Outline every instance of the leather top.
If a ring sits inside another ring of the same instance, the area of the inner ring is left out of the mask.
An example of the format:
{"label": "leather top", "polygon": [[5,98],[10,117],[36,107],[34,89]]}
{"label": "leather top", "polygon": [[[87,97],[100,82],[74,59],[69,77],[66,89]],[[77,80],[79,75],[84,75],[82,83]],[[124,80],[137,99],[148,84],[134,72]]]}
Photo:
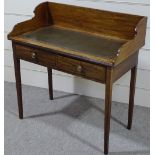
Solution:
{"label": "leather top", "polygon": [[37,42],[39,42],[56,46],[66,49],[91,55],[98,57],[102,57],[113,58],[115,57],[117,53],[119,48],[125,43],[125,41],[103,37],[93,35],[81,32],[79,32],[67,29],[50,26],[48,27],[40,28],[40,29],[30,32],[23,34],[20,37]]}

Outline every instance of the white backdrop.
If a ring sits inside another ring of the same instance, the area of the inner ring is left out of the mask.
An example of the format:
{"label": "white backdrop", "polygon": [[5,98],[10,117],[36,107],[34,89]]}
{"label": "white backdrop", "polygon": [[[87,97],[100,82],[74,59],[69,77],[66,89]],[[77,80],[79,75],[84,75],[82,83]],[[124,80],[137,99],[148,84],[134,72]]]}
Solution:
{"label": "white backdrop", "polygon": [[[140,50],[138,68],[137,78],[136,91],[135,104],[149,107],[150,89],[150,53],[149,36],[150,38],[149,29],[150,31],[149,24],[150,20],[149,19],[149,9],[150,7],[149,0],[56,0],[52,1],[63,3],[77,5],[106,10],[128,13],[147,16],[148,18],[147,30],[146,41],[145,46]],[[5,50],[4,54],[5,64],[5,81],[9,81],[14,82],[14,70],[13,63],[11,42],[7,40],[7,35],[12,29],[15,24],[28,19],[32,18],[34,9],[39,2],[44,2],[44,0],[29,0],[25,1],[17,0],[5,0],[5,23],[4,27],[5,31]],[[56,90],[74,93],[81,94],[88,96],[91,96],[99,98],[104,98],[104,85],[67,74],[58,71],[54,71],[53,75],[54,89]],[[22,69],[22,83],[24,84],[36,86],[46,88],[48,87],[47,82],[47,75],[46,68],[36,65],[22,61],[21,67]],[[128,103],[129,89],[130,72],[129,72],[114,84],[113,95],[113,101]]]}

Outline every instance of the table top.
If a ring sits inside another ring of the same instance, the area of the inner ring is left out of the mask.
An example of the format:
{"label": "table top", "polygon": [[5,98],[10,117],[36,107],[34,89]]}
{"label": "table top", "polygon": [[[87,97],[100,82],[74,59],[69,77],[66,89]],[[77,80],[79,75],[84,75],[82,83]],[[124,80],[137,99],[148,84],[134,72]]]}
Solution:
{"label": "table top", "polygon": [[48,45],[48,47],[58,47],[67,50],[71,50],[73,54],[75,52],[79,54],[84,54],[102,58],[114,58],[116,55],[118,51],[118,49],[126,42],[123,40],[121,40],[92,35],[87,33],[80,32],[68,29],[51,26],[46,27],[42,28],[33,31],[20,35],[20,37],[30,42],[33,42],[33,44],[37,44],[40,43]]}
{"label": "table top", "polygon": [[115,66],[127,60],[131,56],[135,53],[144,45],[146,32],[147,18],[143,16],[132,15],[128,14],[113,12],[104,10],[100,10],[75,6],[63,4],[54,3],[50,2],[45,2],[40,4],[35,8],[34,12],[34,16],[32,19],[16,24],[13,29],[8,35],[8,39],[19,44],[24,44],[25,46],[29,46],[53,53],[62,55],[76,59],[79,59],[83,61],[88,61],[102,65],[111,66]]}

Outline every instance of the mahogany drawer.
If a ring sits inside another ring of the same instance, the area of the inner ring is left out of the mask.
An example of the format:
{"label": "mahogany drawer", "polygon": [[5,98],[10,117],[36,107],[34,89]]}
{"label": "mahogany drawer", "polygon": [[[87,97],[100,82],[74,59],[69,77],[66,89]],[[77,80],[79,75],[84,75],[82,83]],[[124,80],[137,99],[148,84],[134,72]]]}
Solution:
{"label": "mahogany drawer", "polygon": [[19,45],[15,45],[17,46],[14,48],[16,48],[15,52],[17,57],[19,57],[21,59],[29,61],[35,63],[40,64],[46,66],[55,66],[56,64],[56,57],[55,55],[51,53],[51,54],[41,50],[31,48],[31,47]]}
{"label": "mahogany drawer", "polygon": [[105,70],[104,66],[99,66],[91,63],[85,62],[78,60],[76,60],[74,59],[61,56],[58,56],[57,63],[57,68],[62,71],[72,74],[76,75],[89,79],[99,82],[105,82]]}

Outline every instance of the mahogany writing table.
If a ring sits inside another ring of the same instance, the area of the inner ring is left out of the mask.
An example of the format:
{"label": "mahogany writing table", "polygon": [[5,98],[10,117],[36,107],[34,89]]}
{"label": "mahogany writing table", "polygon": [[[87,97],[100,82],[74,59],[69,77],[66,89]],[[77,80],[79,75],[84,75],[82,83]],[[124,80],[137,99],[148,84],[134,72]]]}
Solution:
{"label": "mahogany writing table", "polygon": [[105,106],[104,129],[104,153],[108,155],[111,110],[112,94],[112,84],[128,71],[131,70],[130,92],[129,99],[128,123],[127,128],[131,130],[133,112],[136,77],[136,68],[138,60],[138,51],[144,44],[145,41],[147,17],[126,14],[99,10],[62,4],[60,4],[49,2],[44,2],[37,6],[34,12],[35,16],[30,20],[17,24],[8,36],[11,41],[12,39],[14,61],[16,84],[19,112],[19,118],[23,119],[22,87],[21,89],[20,59],[47,67],[48,73],[49,95],[51,100],[53,99],[52,76],[52,69],[54,69],[105,84]]}

